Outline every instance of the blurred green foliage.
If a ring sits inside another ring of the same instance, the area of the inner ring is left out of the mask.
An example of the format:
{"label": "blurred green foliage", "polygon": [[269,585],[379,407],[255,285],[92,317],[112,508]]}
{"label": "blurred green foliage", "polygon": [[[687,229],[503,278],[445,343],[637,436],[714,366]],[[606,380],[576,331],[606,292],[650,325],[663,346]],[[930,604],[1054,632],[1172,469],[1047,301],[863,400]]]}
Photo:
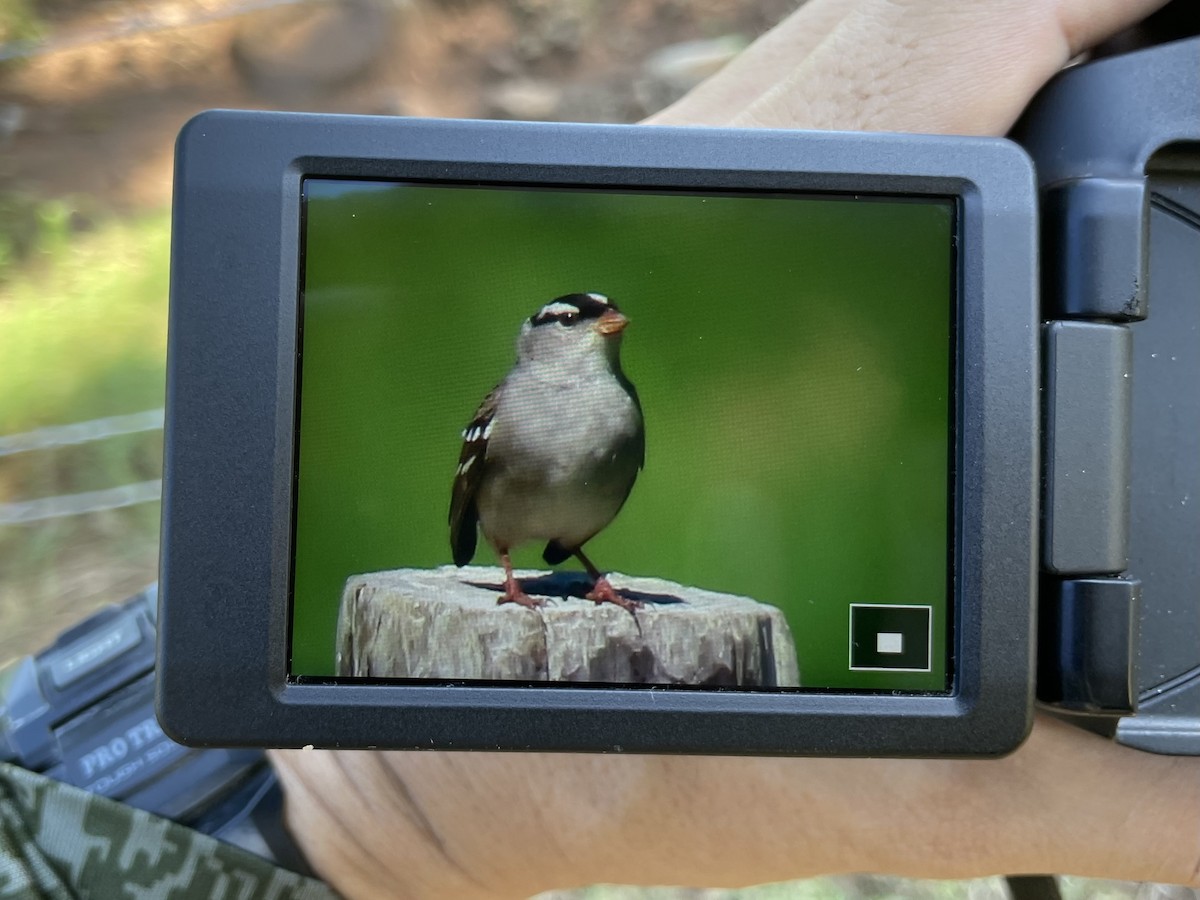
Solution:
{"label": "blurred green foliage", "polygon": [[44,25],[36,10],[35,5],[31,0],[0,0],[0,50],[6,45],[22,41],[34,40],[40,37],[44,30]]}
{"label": "blurred green foliage", "polygon": [[[13,194],[0,196],[0,436],[155,408],[163,404],[169,253],[169,214],[165,211],[123,219],[87,220],[74,202],[44,201]],[[89,596],[89,586],[78,583],[100,567],[119,580],[123,572],[140,581],[157,544],[159,504],[152,504],[26,524],[0,526],[0,633],[0,659],[13,652],[32,649],[23,636],[51,628],[56,622],[36,612],[48,603],[61,608],[65,595]],[[0,457],[0,504],[110,488],[161,476],[161,432],[155,431]]]}
{"label": "blurred green foliage", "polygon": [[33,232],[0,231],[8,262],[0,265],[0,360],[4,360],[0,396],[0,434],[158,407],[163,403],[169,252],[169,215],[165,212],[92,224],[88,230],[75,232],[70,227],[72,206],[56,201],[34,206],[23,218],[37,225]]}
{"label": "blurred green foliage", "polygon": [[[945,633],[952,216],[949,204],[859,201],[392,186],[345,182],[309,182],[292,671],[302,674],[332,673],[334,625],[342,583],[355,572],[449,563],[446,511],[461,432],[482,396],[508,371],[520,322],[558,294],[592,290],[609,294],[633,320],[622,351],[625,370],[639,389],[647,421],[647,463],[624,511],[588,548],[601,567],[751,596],[784,609],[793,630],[805,686],[944,690],[944,659],[929,674],[848,672],[848,605],[853,602],[933,604],[935,637]],[[519,565],[540,566],[540,546],[516,554]],[[476,562],[495,562],[482,544]]]}
{"label": "blurred green foliage", "polygon": [[0,192],[0,286],[22,274],[28,274],[23,265],[31,259],[52,259],[63,253],[72,231],[72,221],[75,214],[74,204],[64,200],[43,200],[24,192]]}

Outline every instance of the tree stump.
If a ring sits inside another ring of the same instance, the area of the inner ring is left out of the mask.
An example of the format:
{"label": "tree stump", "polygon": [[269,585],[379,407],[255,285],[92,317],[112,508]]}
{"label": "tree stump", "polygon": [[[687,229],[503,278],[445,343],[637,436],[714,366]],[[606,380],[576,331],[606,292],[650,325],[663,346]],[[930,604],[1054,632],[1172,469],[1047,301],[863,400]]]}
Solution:
{"label": "tree stump", "polygon": [[798,664],[791,632],[780,609],[751,599],[649,578],[610,574],[609,581],[626,597],[643,603],[635,614],[612,604],[596,604],[583,598],[591,584],[583,573],[517,571],[525,591],[548,602],[537,609],[496,602],[503,589],[503,571],[497,567],[443,567],[436,569],[399,569],[349,577],[342,595],[337,634],[337,674],[343,676],[452,680],[498,680],[782,687],[799,686]]}

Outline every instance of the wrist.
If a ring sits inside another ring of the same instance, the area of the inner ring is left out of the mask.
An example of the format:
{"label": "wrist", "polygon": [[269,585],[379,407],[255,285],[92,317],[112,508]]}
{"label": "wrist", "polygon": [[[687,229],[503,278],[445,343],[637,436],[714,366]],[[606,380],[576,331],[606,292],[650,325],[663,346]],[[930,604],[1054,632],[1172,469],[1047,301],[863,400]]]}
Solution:
{"label": "wrist", "polygon": [[1159,757],[1133,751],[1044,717],[1025,746],[1005,759],[988,761],[799,759],[508,754],[418,754],[285,751],[274,755],[289,796],[289,821],[295,836],[321,874],[349,897],[371,897],[406,887],[415,896],[522,897],[546,889],[601,882],[735,886],[853,871],[871,871],[929,878],[967,878],[1006,873],[1056,872],[1114,879],[1196,883],[1200,844],[1200,759]]}

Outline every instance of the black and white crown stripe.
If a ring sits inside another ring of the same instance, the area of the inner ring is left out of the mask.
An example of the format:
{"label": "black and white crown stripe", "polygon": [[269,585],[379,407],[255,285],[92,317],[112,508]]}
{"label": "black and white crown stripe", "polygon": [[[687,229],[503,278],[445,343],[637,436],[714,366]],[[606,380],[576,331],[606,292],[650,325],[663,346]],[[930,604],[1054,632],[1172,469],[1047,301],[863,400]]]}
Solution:
{"label": "black and white crown stripe", "polygon": [[616,305],[605,295],[593,292],[563,295],[548,303],[530,319],[531,325],[538,326],[554,322],[569,325],[580,319],[597,319],[609,310],[619,311]]}

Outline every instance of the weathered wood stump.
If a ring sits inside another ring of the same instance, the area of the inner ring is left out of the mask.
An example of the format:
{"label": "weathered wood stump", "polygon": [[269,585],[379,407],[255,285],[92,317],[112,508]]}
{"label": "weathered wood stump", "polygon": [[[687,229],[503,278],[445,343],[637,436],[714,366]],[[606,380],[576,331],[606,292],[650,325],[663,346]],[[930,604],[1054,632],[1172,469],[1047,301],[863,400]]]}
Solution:
{"label": "weathered wood stump", "polygon": [[436,569],[404,569],[351,576],[343,591],[337,633],[337,674],[344,676],[406,678],[593,682],[727,686],[799,686],[798,662],[790,630],[781,610],[748,598],[690,587],[658,579],[609,574],[610,581],[623,595],[644,604],[633,614],[613,604],[596,604],[583,598],[591,584],[583,573],[518,571],[525,592],[548,601],[535,610],[512,604],[497,605],[504,574],[498,567],[444,567]]}

